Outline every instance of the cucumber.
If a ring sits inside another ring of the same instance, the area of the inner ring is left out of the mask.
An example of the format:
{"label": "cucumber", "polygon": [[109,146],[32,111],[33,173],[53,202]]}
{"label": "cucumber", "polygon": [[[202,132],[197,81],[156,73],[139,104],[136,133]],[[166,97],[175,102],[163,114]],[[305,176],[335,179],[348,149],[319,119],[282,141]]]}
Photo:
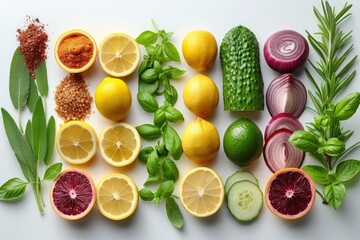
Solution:
{"label": "cucumber", "polygon": [[239,221],[244,222],[250,221],[256,218],[259,214],[263,204],[263,196],[262,192],[258,186],[253,182],[246,180],[236,182],[232,185],[227,196],[227,206],[229,210],[233,217]]}
{"label": "cucumber", "polygon": [[255,35],[247,28],[243,26],[236,26],[226,33],[220,47],[220,56],[223,79],[223,91],[224,109],[227,111],[259,111],[264,109],[264,95],[263,90],[264,86],[260,67],[259,50],[259,46]]}
{"label": "cucumber", "polygon": [[244,170],[242,171],[238,171],[228,177],[225,183],[225,193],[228,194],[228,192],[232,185],[236,182],[244,180],[248,180],[258,185],[258,179],[249,171]]}

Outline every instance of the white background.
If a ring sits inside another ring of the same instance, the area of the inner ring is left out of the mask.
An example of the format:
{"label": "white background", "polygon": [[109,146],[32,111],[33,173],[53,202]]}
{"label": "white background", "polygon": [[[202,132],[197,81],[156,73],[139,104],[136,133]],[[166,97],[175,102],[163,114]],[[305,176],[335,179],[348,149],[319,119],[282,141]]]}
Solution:
{"label": "white background", "polygon": [[[48,100],[48,113],[57,117],[57,126],[62,123],[54,111],[53,93],[56,86],[67,74],[55,63],[53,52],[54,43],[59,35],[65,31],[77,28],[88,31],[98,42],[107,35],[114,32],[124,32],[136,37],[143,31],[148,29],[152,30],[151,17],[155,20],[159,28],[175,32],[172,40],[180,51],[181,42],[186,32],[197,29],[204,29],[213,33],[219,46],[225,33],[233,27],[239,24],[245,25],[257,35],[261,51],[267,37],[274,32],[283,29],[293,29],[305,35],[305,29],[313,33],[316,29],[317,22],[312,11],[313,4],[320,6],[320,1],[302,0],[294,1],[284,0],[268,1],[264,0],[240,1],[138,1],[63,1],[3,1],[0,11],[1,42],[0,47],[0,105],[16,116],[8,92],[8,80],[10,63],[13,52],[17,46],[15,30],[22,26],[27,15],[37,17],[46,24],[50,39],[47,64],[50,88]],[[274,217],[264,205],[257,220],[248,224],[238,223],[229,213],[225,204],[215,216],[205,219],[199,219],[191,216],[181,207],[185,222],[182,230],[175,229],[167,220],[164,205],[157,206],[141,201],[136,212],[130,219],[120,222],[113,222],[103,217],[96,208],[84,219],[74,222],[63,220],[54,213],[50,205],[49,198],[50,183],[44,184],[45,216],[40,216],[30,187],[22,200],[14,203],[0,203],[0,239],[9,239],[232,239],[358,239],[358,229],[360,222],[360,182],[358,178],[347,186],[347,195],[343,205],[336,211],[330,207],[323,205],[318,197],[310,214],[301,220],[289,222]],[[127,168],[114,168],[106,164],[98,154],[91,163],[81,167],[89,172],[96,183],[106,173],[119,172],[130,175],[141,189],[147,175],[145,166],[138,162]],[[215,116],[210,119],[218,129],[221,139],[226,128],[229,124],[240,117],[248,117],[255,121],[263,132],[270,116],[266,109],[258,113],[233,113],[223,111],[223,102],[221,98]],[[6,138],[1,119],[0,134],[0,184],[13,177],[23,177],[20,169]],[[137,86],[136,74],[126,79],[132,91],[133,101],[131,111],[125,120],[134,126],[152,121],[152,115],[142,111],[136,100]],[[197,73],[188,67],[182,57],[181,68],[188,70],[183,78],[174,82],[180,96],[176,106],[184,113],[185,121],[175,126],[181,136],[183,129],[194,117],[185,107],[181,96],[184,83]],[[360,4],[352,0],[356,4],[352,9],[353,15],[343,27],[348,30],[353,29],[354,54],[360,52]],[[227,159],[221,147],[215,161],[209,165],[218,172],[224,181],[231,174],[239,169]],[[92,95],[99,82],[106,76],[97,63],[84,74]],[[270,174],[262,158],[250,168],[258,178],[262,191]],[[87,121],[99,132],[101,128],[111,123],[101,116],[93,105],[93,113]],[[222,81],[219,57],[214,66],[207,74],[214,79],[222,96]],[[272,79],[279,75],[267,66],[261,52],[261,66],[266,89]],[[356,130],[351,142],[359,141],[359,112],[350,120],[345,123],[345,128]],[[197,166],[183,156],[177,163],[181,176],[188,170]],[[302,70],[295,74],[311,90],[310,84]],[[306,111],[300,118],[302,123],[311,122],[313,115]],[[358,75],[348,90],[359,90]],[[360,151],[356,150],[350,157],[359,158]],[[339,8],[345,2],[332,0]],[[62,161],[55,151],[54,162]],[[308,164],[313,162],[308,156],[304,162]],[[310,54],[311,59],[316,59],[313,50]],[[143,141],[143,145],[150,144]]]}

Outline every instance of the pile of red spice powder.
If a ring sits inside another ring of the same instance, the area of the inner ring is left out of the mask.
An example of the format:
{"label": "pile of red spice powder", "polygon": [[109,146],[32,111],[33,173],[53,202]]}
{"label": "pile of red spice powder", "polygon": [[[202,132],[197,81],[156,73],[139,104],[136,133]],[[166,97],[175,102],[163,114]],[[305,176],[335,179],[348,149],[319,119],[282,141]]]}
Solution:
{"label": "pile of red spice powder", "polygon": [[25,28],[17,30],[17,38],[19,42],[19,47],[22,53],[25,58],[26,65],[29,70],[30,74],[34,79],[35,76],[35,69],[40,65],[41,61],[43,61],[47,59],[46,51],[48,44],[48,35],[45,29],[45,25],[41,23],[38,18],[32,18],[28,15],[25,24]]}

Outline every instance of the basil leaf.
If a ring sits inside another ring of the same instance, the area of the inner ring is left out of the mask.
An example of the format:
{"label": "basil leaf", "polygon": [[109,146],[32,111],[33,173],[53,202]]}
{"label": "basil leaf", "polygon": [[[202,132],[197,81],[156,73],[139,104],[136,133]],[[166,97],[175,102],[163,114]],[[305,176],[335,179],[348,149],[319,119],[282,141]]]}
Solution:
{"label": "basil leaf", "polygon": [[47,144],[47,135],[46,120],[42,99],[39,97],[35,106],[35,107],[32,118],[32,133],[33,141],[32,139],[33,146],[33,150],[35,159],[39,161],[43,161],[45,159]]}
{"label": "basil leaf", "polygon": [[146,163],[150,155],[154,150],[155,152],[155,149],[153,147],[149,146],[141,150],[138,157],[140,161],[144,162],[145,163]]}
{"label": "basil leaf", "polygon": [[165,118],[169,121],[174,123],[181,120],[184,120],[184,118],[181,112],[176,109],[173,107],[167,107],[165,110]]}
{"label": "basil leaf", "polygon": [[8,201],[15,200],[21,198],[24,194],[28,183],[18,178],[12,178],[6,182],[1,186],[0,187],[0,201]]}
{"label": "basil leaf", "polygon": [[160,185],[156,191],[154,195],[163,199],[165,199],[171,196],[174,190],[174,182],[172,180],[168,180],[164,182],[160,184]]}
{"label": "basil leaf", "polygon": [[46,180],[51,181],[56,179],[60,173],[62,169],[62,163],[55,163],[47,168],[44,174],[43,180]]}
{"label": "basil leaf", "polygon": [[146,164],[147,166],[147,171],[150,177],[151,176],[155,176],[157,175],[158,167],[157,169],[158,163],[158,156],[156,151],[153,151],[149,156]]}
{"label": "basil leaf", "polygon": [[345,191],[346,193],[345,186],[341,183],[338,183],[334,184],[325,186],[324,191],[324,196],[326,200],[334,209],[338,209],[342,203],[345,196]]}
{"label": "basil leaf", "polygon": [[160,179],[161,181],[161,179],[157,174],[156,176],[152,176],[148,178],[144,184],[144,186],[146,186],[159,182]]}
{"label": "basil leaf", "polygon": [[297,130],[299,131],[296,131],[290,136],[289,141],[291,144],[298,148],[307,152],[309,152],[316,151],[319,147],[319,142],[318,137],[310,132],[302,130]]}
{"label": "basil leaf", "polygon": [[152,83],[147,83],[143,81],[142,82],[139,78],[138,85],[139,83],[139,87],[138,91],[141,92],[146,92],[150,94],[152,94],[156,92],[158,90],[159,86],[159,81],[156,81]]}
{"label": "basil leaf", "polygon": [[136,127],[136,128],[140,136],[145,139],[150,140],[159,138],[162,135],[161,130],[159,127],[151,124],[143,124]]}
{"label": "basil leaf", "polygon": [[137,99],[142,108],[147,112],[152,113],[156,111],[159,107],[158,103],[155,97],[152,95],[146,92],[139,92],[137,95]]}
{"label": "basil leaf", "polygon": [[184,223],[183,216],[178,205],[175,200],[171,197],[170,197],[166,199],[166,203],[165,208],[166,206],[166,211],[168,218],[174,227],[178,228],[182,228],[182,227]]}
{"label": "basil leaf", "polygon": [[178,98],[178,94],[174,86],[170,85],[168,89],[166,89],[164,94],[165,100],[171,104],[171,106],[174,106]]}
{"label": "basil leaf", "polygon": [[184,70],[179,69],[174,67],[173,66],[169,72],[170,76],[171,79],[175,79],[180,77],[187,72]]}
{"label": "basil leaf", "polygon": [[137,43],[144,46],[153,44],[157,41],[158,37],[159,36],[155,33],[151,31],[148,30],[143,32],[135,39]]}
{"label": "basil leaf", "polygon": [[146,50],[146,51],[149,55],[153,55],[156,54],[156,48],[154,46],[149,45],[145,46]]}
{"label": "basil leaf", "polygon": [[349,94],[337,103],[335,107],[334,113],[334,117],[338,119],[339,120],[346,120],[353,116],[358,108],[360,103],[360,94],[359,92],[355,92]]}
{"label": "basil leaf", "polygon": [[154,117],[154,124],[159,127],[163,126],[164,122],[166,121],[165,114],[164,110],[161,108],[160,108],[155,112]]}
{"label": "basil leaf", "polygon": [[175,163],[170,159],[169,158],[165,158],[164,160],[163,167],[163,173],[165,179],[170,180],[176,181],[177,180],[179,176],[179,172],[177,167]]}
{"label": "basil leaf", "polygon": [[31,113],[32,112],[33,112],[35,108],[36,102],[39,96],[37,87],[35,81],[31,80],[30,79],[29,91],[29,95],[27,101],[27,105]]}
{"label": "basil leaf", "polygon": [[175,46],[170,42],[166,42],[164,45],[164,50],[166,54],[172,61],[176,62],[180,62],[180,57],[178,52]]}
{"label": "basil leaf", "polygon": [[19,110],[23,108],[27,102],[29,94],[31,77],[28,69],[25,63],[25,59],[21,52],[19,48],[17,48],[14,53],[12,58],[10,70],[10,77],[9,86],[11,101],[15,108]]}
{"label": "basil leaf", "polygon": [[154,194],[151,190],[147,188],[144,188],[140,190],[139,193],[141,199],[145,201],[152,201],[154,198]]}
{"label": "basil leaf", "polygon": [[353,178],[359,173],[360,169],[360,161],[358,160],[347,160],[342,162],[337,166],[335,174],[336,178],[336,180],[343,182],[351,180]]}
{"label": "basil leaf", "polygon": [[41,61],[39,65],[35,70],[35,77],[40,95],[44,97],[47,96],[48,92],[48,86],[47,71],[46,64],[44,60],[42,61]]}
{"label": "basil leaf", "polygon": [[55,143],[56,128],[55,124],[55,120],[53,116],[52,115],[49,119],[47,126],[47,141],[46,154],[44,160],[45,165],[48,165],[51,161],[53,154]]}
{"label": "basil leaf", "polygon": [[148,68],[150,69],[147,69],[140,75],[140,79],[145,82],[148,83],[152,83],[158,80],[159,75],[157,71],[158,70],[156,70],[152,68]]}
{"label": "basil leaf", "polygon": [[329,176],[328,174],[328,170],[323,167],[314,165],[307,165],[302,168],[314,181],[318,183],[323,185],[327,185],[330,184]]}
{"label": "basil leaf", "polygon": [[180,158],[182,154],[183,153],[181,144],[181,140],[178,134],[171,126],[167,125],[164,132],[163,139],[165,146],[171,154],[175,160],[181,159]]}
{"label": "basil leaf", "polygon": [[345,148],[345,143],[336,138],[331,138],[327,140],[323,149],[326,154],[330,156],[334,156],[334,157],[339,155],[344,152]]}
{"label": "basil leaf", "polygon": [[147,68],[149,68],[151,63],[150,62],[148,58],[144,58],[144,59],[141,63],[139,67],[138,74],[138,76],[142,76],[141,75]]}

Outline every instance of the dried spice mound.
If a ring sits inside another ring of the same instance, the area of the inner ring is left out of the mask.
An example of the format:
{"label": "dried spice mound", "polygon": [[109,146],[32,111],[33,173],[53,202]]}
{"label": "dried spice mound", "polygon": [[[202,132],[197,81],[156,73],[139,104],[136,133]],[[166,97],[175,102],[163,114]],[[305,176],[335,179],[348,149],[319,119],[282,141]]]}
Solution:
{"label": "dried spice mound", "polygon": [[34,19],[28,16],[25,25],[24,29],[18,29],[17,32],[18,33],[17,38],[19,42],[19,47],[21,51],[25,58],[26,64],[32,77],[34,78],[35,74],[34,72],[41,62],[47,58],[46,51],[48,44],[47,45],[48,39],[48,35],[45,29],[45,25],[40,22],[38,18]]}
{"label": "dried spice mound", "polygon": [[92,97],[89,92],[88,87],[83,78],[81,74],[70,74],[66,76],[56,88],[55,95],[56,108],[55,109],[59,117],[60,117],[66,122],[73,120],[84,120],[91,112]]}

